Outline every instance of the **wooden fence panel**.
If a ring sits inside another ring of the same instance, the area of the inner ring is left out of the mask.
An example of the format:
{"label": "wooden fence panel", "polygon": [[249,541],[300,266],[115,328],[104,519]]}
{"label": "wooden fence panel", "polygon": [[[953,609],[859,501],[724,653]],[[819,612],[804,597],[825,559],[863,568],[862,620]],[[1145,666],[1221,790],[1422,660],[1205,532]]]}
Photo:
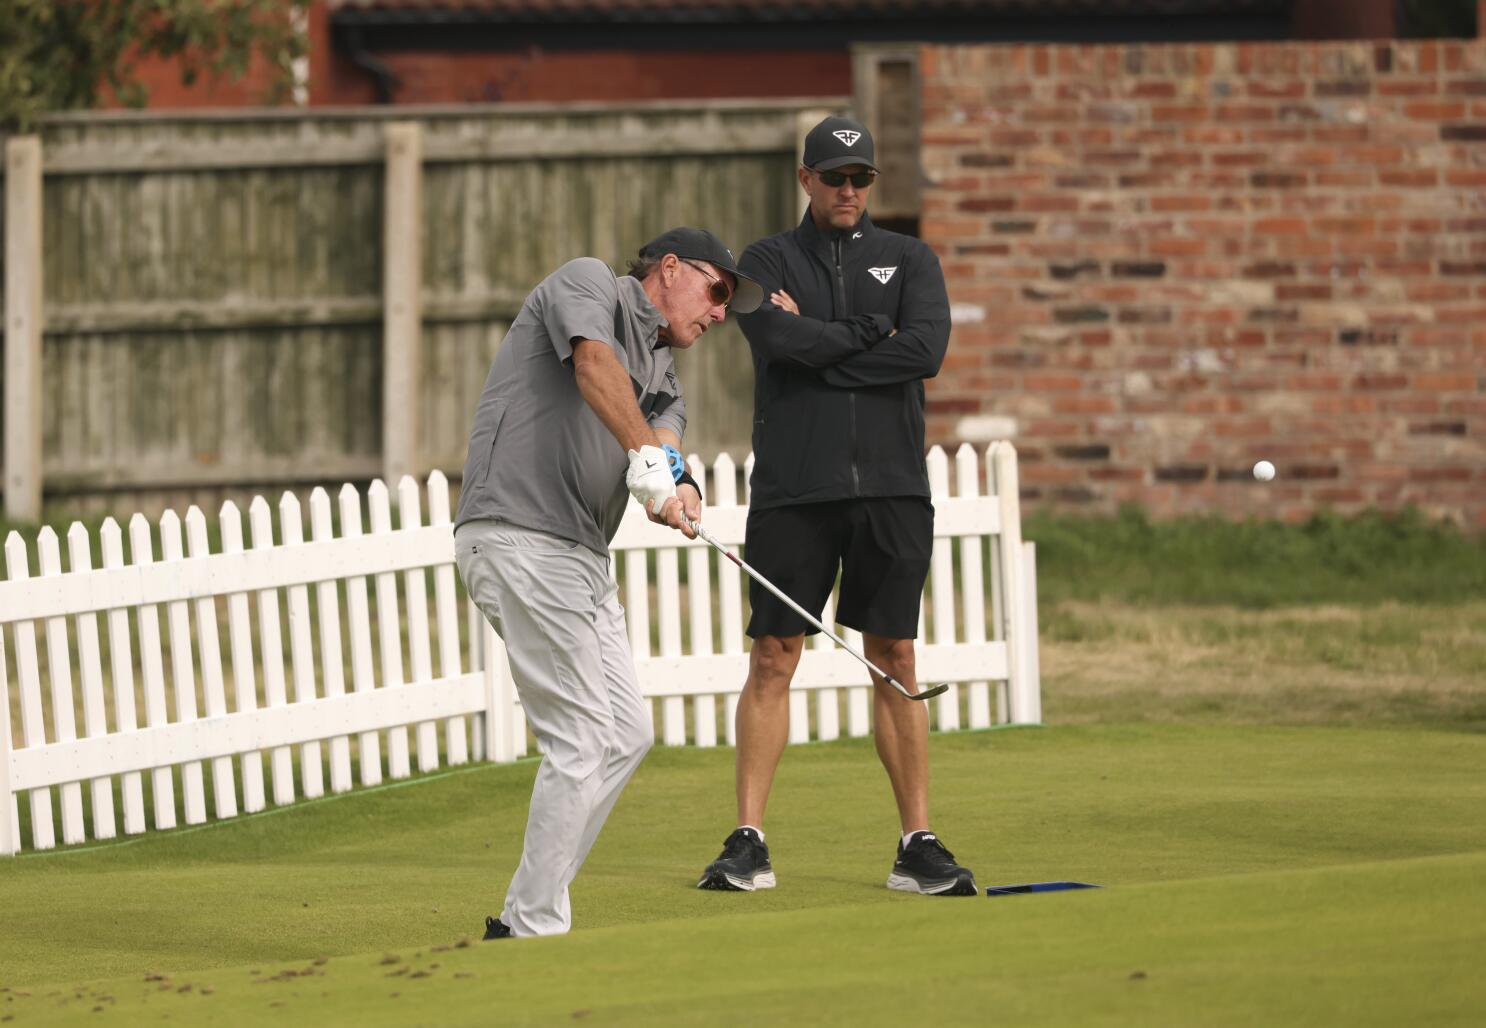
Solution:
{"label": "wooden fence panel", "polygon": [[[60,115],[42,123],[44,329],[41,388],[43,469],[48,497],[82,513],[245,503],[266,484],[282,489],[370,479],[382,470],[384,129],[391,115],[418,122],[423,140],[421,265],[423,324],[414,409],[421,466],[459,475],[472,411],[495,350],[528,290],[557,266],[577,256],[597,255],[619,270],[647,239],[676,224],[704,224],[736,250],[796,221],[795,115],[816,100],[431,108],[346,112]],[[736,386],[751,370],[747,345],[730,321],[678,358],[690,415],[687,449],[709,455],[747,451],[752,397]]]}

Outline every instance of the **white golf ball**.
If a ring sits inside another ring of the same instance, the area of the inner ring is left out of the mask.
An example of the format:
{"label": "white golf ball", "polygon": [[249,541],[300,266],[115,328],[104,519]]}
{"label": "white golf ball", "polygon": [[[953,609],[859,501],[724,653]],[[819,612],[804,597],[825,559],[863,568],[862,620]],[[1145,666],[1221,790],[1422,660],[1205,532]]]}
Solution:
{"label": "white golf ball", "polygon": [[1275,477],[1276,471],[1275,466],[1269,461],[1265,460],[1261,460],[1254,465],[1252,473],[1255,478],[1260,481],[1270,481]]}

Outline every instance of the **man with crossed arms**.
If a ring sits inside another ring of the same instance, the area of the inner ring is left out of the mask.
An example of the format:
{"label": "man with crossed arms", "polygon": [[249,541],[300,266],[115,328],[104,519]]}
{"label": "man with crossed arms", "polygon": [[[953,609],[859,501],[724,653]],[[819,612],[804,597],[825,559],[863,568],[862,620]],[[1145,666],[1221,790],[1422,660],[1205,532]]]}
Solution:
{"label": "man with crossed arms", "polygon": [[[839,622],[863,632],[865,654],[873,663],[913,690],[915,686],[914,638],[932,549],[933,515],[924,456],[924,379],[936,375],[947,351],[950,324],[947,294],[938,258],[922,241],[874,227],[865,209],[877,172],[872,138],[863,124],[831,116],[808,132],[797,178],[810,206],[798,227],[749,245],[739,263],[769,293],[769,304],[738,320],[753,353],[755,372],[754,453],[746,542],[747,559],[765,577],[818,618],[840,572]],[[755,582],[751,584],[750,665],[737,711],[736,827],[699,880],[698,888],[733,891],[775,887],[776,880],[762,826],[767,798],[788,737],[788,692],[810,625]],[[930,895],[976,895],[976,882],[929,827],[926,711],[923,704],[906,701],[874,674],[873,730],[877,751],[890,780],[902,830],[887,887]]]}

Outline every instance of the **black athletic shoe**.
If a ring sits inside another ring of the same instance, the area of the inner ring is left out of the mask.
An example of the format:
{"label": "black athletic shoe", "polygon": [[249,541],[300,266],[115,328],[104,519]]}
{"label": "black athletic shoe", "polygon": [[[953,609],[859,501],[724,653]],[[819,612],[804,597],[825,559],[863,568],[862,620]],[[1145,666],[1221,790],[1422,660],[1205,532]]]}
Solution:
{"label": "black athletic shoe", "polygon": [[748,828],[740,828],[732,832],[725,841],[722,854],[707,867],[698,884],[699,889],[730,891],[750,891],[775,887],[776,881],[770,862],[768,848],[755,831]]}
{"label": "black athletic shoe", "polygon": [[922,831],[913,835],[907,848],[900,840],[897,858],[886,884],[891,889],[924,894],[965,896],[976,895],[978,891],[972,871],[956,863],[954,857],[933,833]]}
{"label": "black athletic shoe", "polygon": [[487,941],[495,939],[513,938],[512,929],[502,921],[494,917],[486,917],[486,930],[482,941]]}

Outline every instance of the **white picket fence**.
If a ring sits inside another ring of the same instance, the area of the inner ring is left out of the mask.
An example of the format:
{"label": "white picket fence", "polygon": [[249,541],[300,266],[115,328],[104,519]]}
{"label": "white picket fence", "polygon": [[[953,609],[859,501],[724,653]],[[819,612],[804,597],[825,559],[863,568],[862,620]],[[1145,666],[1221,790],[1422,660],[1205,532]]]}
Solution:
{"label": "white picket fence", "polygon": [[[31,848],[70,844],[175,827],[179,813],[187,825],[225,818],[323,795],[391,779],[475,760],[509,761],[526,754],[528,737],[500,640],[467,601],[460,618],[447,481],[436,471],[427,482],[427,524],[419,484],[404,477],[394,504],[384,483],[374,482],[365,499],[349,484],[339,492],[339,535],[326,491],[312,493],[307,540],[299,500],[286,492],[279,505],[278,537],[269,504],[260,496],[248,508],[249,546],[235,504],[220,510],[220,548],[211,553],[206,518],[193,506],[183,521],[171,511],[159,519],[160,557],[153,552],[152,527],[140,514],[129,520],[130,562],[125,562],[121,527],[110,518],[100,530],[101,567],[86,527],[75,523],[67,534],[69,571],[63,572],[58,536],[48,528],[38,535],[39,573],[31,573],[25,541],[13,532],[4,544],[8,580],[0,583],[0,855],[22,848],[19,796],[28,800]],[[1035,550],[1021,539],[1015,450],[999,442],[986,452],[989,495],[981,494],[981,458],[967,445],[957,452],[953,493],[947,457],[936,447],[928,457],[936,511],[934,552],[918,652],[919,680],[963,683],[931,703],[939,731],[1041,720],[1036,634]],[[640,683],[658,703],[662,743],[708,746],[733,742],[734,711],[747,666],[744,639],[746,582],[738,568],[704,544],[647,522],[633,505],[614,541],[611,571],[621,582]],[[868,733],[870,692],[862,665],[821,636],[804,655],[791,697],[791,742],[840,737]],[[708,472],[696,457],[690,463],[710,502],[704,517],[713,535],[733,546],[742,543],[747,507],[737,504],[735,463],[724,454]],[[17,678],[21,745],[12,743],[10,674]],[[45,674],[39,658],[37,632],[44,636]],[[982,580],[987,544],[991,581]]]}

